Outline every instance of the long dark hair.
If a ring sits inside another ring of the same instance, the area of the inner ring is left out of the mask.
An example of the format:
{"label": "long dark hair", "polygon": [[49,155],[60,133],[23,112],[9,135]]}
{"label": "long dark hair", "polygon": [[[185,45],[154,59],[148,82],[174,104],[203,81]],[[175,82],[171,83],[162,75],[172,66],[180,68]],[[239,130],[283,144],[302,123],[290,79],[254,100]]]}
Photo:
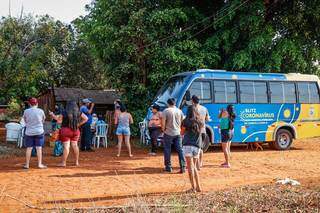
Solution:
{"label": "long dark hair", "polygon": [[74,130],[78,129],[78,125],[80,122],[80,117],[79,108],[76,102],[77,101],[68,101],[67,103],[64,118],[66,115],[66,119],[65,117],[64,119],[66,123],[66,126]]}
{"label": "long dark hair", "polygon": [[187,112],[186,118],[191,124],[191,131],[195,132],[196,133],[200,133],[203,126],[204,125],[201,120],[200,117],[199,113],[196,107],[192,105],[188,107]]}
{"label": "long dark hair", "polygon": [[229,115],[230,119],[233,119],[231,120],[235,119],[236,115],[234,111],[234,106],[230,104],[229,104],[226,109]]}

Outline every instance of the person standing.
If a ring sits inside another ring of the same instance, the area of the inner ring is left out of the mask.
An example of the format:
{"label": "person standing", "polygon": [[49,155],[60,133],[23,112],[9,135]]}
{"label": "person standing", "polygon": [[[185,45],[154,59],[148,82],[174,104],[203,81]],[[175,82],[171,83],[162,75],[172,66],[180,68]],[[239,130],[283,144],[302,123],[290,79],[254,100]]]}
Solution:
{"label": "person standing", "polygon": [[171,159],[171,147],[172,143],[174,145],[177,152],[178,152],[180,168],[180,173],[184,173],[185,171],[185,161],[182,148],[182,139],[180,134],[181,132],[181,126],[183,118],[184,117],[182,111],[175,106],[175,99],[170,97],[167,101],[168,107],[163,111],[162,116],[162,130],[164,133],[164,157],[165,171],[170,172],[172,172]]}
{"label": "person standing", "polygon": [[156,155],[158,143],[158,138],[161,133],[161,112],[159,112],[160,108],[159,106],[155,104],[155,105],[152,106],[152,115],[148,125],[149,131],[151,138],[151,152],[148,154],[152,155]]}
{"label": "person standing", "polygon": [[200,182],[198,169],[196,167],[198,164],[201,147],[201,130],[204,124],[200,117],[199,111],[194,104],[188,107],[186,119],[183,120],[182,125],[185,129],[185,132],[183,140],[183,150],[185,155],[191,187],[192,187],[191,192],[201,192]]}
{"label": "person standing", "polygon": [[116,99],[114,102],[114,122],[115,126],[118,122],[117,120],[120,113],[121,113],[120,108],[122,104],[121,100],[120,99]]}
{"label": "person standing", "polygon": [[128,149],[129,157],[133,157],[132,152],[131,154],[130,137],[130,133],[131,135],[130,128],[130,124],[133,124],[133,119],[130,113],[128,113],[126,107],[122,104],[121,103],[120,109],[120,113],[117,118],[117,127],[116,134],[118,137],[118,152],[117,157],[120,157],[122,144],[123,138]]}
{"label": "person standing", "polygon": [[81,151],[93,151],[93,149],[91,147],[92,136],[91,127],[92,119],[92,115],[91,115],[93,111],[94,105],[91,100],[86,98],[82,100],[82,105],[80,108],[80,112],[86,115],[88,119],[86,123],[82,126],[81,131],[82,129],[81,142]]}
{"label": "person standing", "polygon": [[234,111],[234,106],[230,104],[227,107],[227,111],[229,115],[229,138],[230,136],[228,143],[227,141],[227,146],[229,154],[230,158],[231,156],[231,141],[234,135],[234,124],[236,116],[235,112]]}
{"label": "person standing", "polygon": [[220,127],[221,139],[222,149],[224,154],[225,160],[225,162],[221,164],[221,167],[228,168],[229,168],[231,167],[230,162],[230,153],[228,148],[228,144],[230,141],[230,133],[229,114],[227,110],[225,109],[221,109],[219,116],[220,122]]}
{"label": "person standing", "polygon": [[69,101],[67,103],[65,112],[63,112],[62,117],[62,127],[60,130],[60,139],[62,143],[64,148],[63,152],[62,161],[58,166],[65,167],[66,167],[67,159],[69,154],[70,148],[70,142],[73,149],[75,156],[75,165],[78,166],[79,164],[79,152],[78,143],[80,136],[80,132],[79,128],[87,122],[88,118],[85,114],[80,112],[78,106],[75,101]]}
{"label": "person standing", "polygon": [[201,139],[202,144],[201,144],[200,148],[199,161],[198,159],[197,164],[196,166],[199,171],[203,164],[203,146],[205,142],[207,136],[206,131],[205,122],[210,120],[209,114],[207,108],[201,105],[200,106],[199,99],[196,95],[193,95],[191,99],[192,99],[192,103],[196,108],[197,109],[200,116],[200,119],[203,124],[201,128],[201,135],[202,141]]}
{"label": "person standing", "polygon": [[59,131],[61,127],[62,121],[62,114],[64,110],[62,106],[55,105],[55,112],[48,111],[51,118],[52,131],[50,139],[50,144],[51,142],[53,143],[57,142],[59,138]]}
{"label": "person standing", "polygon": [[26,164],[22,167],[25,169],[29,169],[31,156],[33,147],[36,147],[38,162],[38,168],[43,169],[48,168],[42,162],[42,147],[44,144],[44,127],[43,125],[45,121],[45,114],[43,110],[39,108],[38,107],[38,102],[36,98],[30,98],[29,101],[30,108],[25,110],[23,116],[24,121],[26,126],[25,135],[25,144],[27,148],[26,151]]}

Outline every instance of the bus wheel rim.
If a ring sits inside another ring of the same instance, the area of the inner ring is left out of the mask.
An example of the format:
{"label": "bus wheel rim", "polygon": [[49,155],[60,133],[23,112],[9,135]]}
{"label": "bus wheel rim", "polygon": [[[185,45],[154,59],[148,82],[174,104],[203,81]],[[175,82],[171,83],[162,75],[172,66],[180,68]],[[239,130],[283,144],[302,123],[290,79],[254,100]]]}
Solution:
{"label": "bus wheel rim", "polygon": [[290,141],[290,136],[289,138],[288,134],[281,134],[278,141],[280,146],[280,147],[285,148],[289,145]]}

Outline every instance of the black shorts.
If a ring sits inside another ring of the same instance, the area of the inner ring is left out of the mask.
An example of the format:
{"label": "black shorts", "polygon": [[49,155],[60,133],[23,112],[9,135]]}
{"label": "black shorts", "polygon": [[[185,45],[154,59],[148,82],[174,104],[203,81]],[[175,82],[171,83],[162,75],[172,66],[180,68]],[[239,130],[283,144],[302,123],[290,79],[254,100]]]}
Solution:
{"label": "black shorts", "polygon": [[224,143],[231,141],[230,140],[230,130],[226,129],[222,129],[221,132],[221,142]]}

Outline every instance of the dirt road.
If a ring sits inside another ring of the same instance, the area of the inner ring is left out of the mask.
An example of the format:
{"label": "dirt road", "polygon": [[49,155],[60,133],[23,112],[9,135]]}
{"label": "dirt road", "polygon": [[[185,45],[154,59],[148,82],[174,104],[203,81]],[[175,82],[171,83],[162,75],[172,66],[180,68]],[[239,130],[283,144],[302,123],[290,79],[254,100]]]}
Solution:
{"label": "dirt road", "polygon": [[[93,153],[80,153],[80,167],[72,167],[72,154],[69,163],[69,168],[60,168],[55,166],[61,159],[50,156],[52,150],[46,150],[44,161],[50,167],[46,170],[35,169],[37,159],[33,158],[31,167],[35,168],[27,171],[21,169],[24,160],[23,156],[0,160],[0,210],[13,211],[27,209],[23,204],[3,195],[9,195],[39,207],[79,207],[115,205],[123,204],[134,196],[153,196],[164,195],[189,189],[189,182],[187,174],[179,174],[177,155],[173,155],[174,174],[163,173],[163,158],[161,154],[152,158],[147,155],[148,150],[134,149],[134,159],[125,158],[126,152],[119,158],[115,158],[115,146],[107,149],[101,148]],[[295,141],[290,151],[279,151],[269,150],[266,146],[264,151],[249,151],[244,147],[238,147],[232,148],[232,169],[226,169],[218,167],[223,159],[223,155],[219,149],[211,150],[205,154],[205,162],[200,174],[204,192],[245,185],[275,183],[274,179],[290,177],[298,180],[305,184],[315,184],[320,185],[320,138],[305,140]]]}

